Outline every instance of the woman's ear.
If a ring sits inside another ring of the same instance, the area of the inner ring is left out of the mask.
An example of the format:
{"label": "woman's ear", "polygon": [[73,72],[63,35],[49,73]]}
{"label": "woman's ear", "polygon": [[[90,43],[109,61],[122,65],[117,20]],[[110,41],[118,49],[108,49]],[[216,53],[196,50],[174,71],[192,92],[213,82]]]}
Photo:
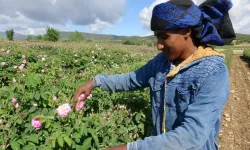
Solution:
{"label": "woman's ear", "polygon": [[180,29],[180,34],[184,36],[184,38],[187,38],[191,36],[192,30],[190,27],[188,28]]}

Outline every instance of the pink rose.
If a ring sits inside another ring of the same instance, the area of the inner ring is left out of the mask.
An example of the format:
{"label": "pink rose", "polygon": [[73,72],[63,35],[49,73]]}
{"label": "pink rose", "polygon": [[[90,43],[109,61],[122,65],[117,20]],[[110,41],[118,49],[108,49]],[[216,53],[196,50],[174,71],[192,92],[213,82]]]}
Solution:
{"label": "pink rose", "polygon": [[6,149],[6,144],[2,144],[2,149]]}
{"label": "pink rose", "polygon": [[43,73],[46,71],[43,69],[40,71]]}
{"label": "pink rose", "polygon": [[28,62],[25,60],[23,60],[23,64],[26,64]]}
{"label": "pink rose", "polygon": [[78,100],[83,100],[84,96],[84,94],[81,94],[78,98]]}
{"label": "pink rose", "polygon": [[33,119],[32,120],[32,126],[37,130],[41,129],[42,125],[41,121],[40,123],[40,118],[35,118]]}
{"label": "pink rose", "polygon": [[85,102],[81,101],[79,102],[77,102],[75,106],[77,111],[81,110],[85,104]]}
{"label": "pink rose", "polygon": [[[83,100],[84,96],[84,94],[81,94],[78,98],[78,100]],[[92,98],[92,94],[89,94],[87,98],[88,99]]]}
{"label": "pink rose", "polygon": [[15,105],[16,110],[19,106],[19,104],[17,102]]}
{"label": "pink rose", "polygon": [[19,67],[20,70],[22,71],[25,65],[23,64],[22,63]]}
{"label": "pink rose", "polygon": [[55,95],[53,98],[54,101],[57,101],[57,97]]}
{"label": "pink rose", "polygon": [[6,64],[6,62],[3,62],[1,64],[3,68]]}
{"label": "pink rose", "polygon": [[3,122],[2,118],[1,120],[0,118],[0,124],[4,123]]}
{"label": "pink rose", "polygon": [[64,104],[60,106],[56,109],[59,116],[64,117],[65,117],[70,113],[71,109],[69,104],[67,103],[65,104]]}
{"label": "pink rose", "polygon": [[92,94],[89,94],[87,98],[88,99],[92,98]]}
{"label": "pink rose", "polygon": [[12,98],[12,103],[16,103],[17,101],[17,99],[16,98]]}

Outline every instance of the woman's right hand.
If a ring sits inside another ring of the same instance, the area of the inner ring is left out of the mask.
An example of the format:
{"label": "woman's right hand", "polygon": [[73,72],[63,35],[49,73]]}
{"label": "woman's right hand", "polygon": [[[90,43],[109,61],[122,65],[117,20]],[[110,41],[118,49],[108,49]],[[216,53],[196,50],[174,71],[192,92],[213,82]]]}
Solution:
{"label": "woman's right hand", "polygon": [[73,101],[78,101],[79,96],[82,94],[84,95],[82,99],[83,100],[84,100],[90,95],[92,90],[93,90],[94,86],[94,81],[92,80],[94,79],[90,80],[86,83],[79,87],[76,91],[73,99],[75,100]]}

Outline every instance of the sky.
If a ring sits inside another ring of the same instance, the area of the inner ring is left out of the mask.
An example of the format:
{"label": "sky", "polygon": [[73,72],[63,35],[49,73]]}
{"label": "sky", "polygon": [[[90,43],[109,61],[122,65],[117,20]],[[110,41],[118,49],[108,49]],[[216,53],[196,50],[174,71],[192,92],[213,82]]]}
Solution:
{"label": "sky", "polygon": [[[131,36],[135,35],[140,36],[145,36],[153,34],[150,29],[150,20],[154,6],[168,0],[89,0],[0,0],[0,31],[5,32],[6,30],[13,29],[17,33],[27,35],[32,34],[36,35],[45,33],[48,26],[55,28],[61,31],[75,31],[92,33]],[[237,33],[241,33],[250,34],[250,0],[232,0],[234,7],[229,11],[234,28]],[[192,0],[198,5],[206,0]]]}

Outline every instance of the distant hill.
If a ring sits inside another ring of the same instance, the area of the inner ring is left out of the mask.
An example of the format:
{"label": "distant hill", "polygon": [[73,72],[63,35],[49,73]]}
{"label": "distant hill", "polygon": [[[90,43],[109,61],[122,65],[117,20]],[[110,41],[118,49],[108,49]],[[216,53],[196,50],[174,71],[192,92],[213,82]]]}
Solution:
{"label": "distant hill", "polygon": [[[148,36],[143,37],[139,36],[119,36],[115,35],[103,34],[99,34],[87,33],[81,32],[85,38],[91,39],[94,40],[150,40],[154,39],[154,37]],[[63,38],[68,38],[72,32],[61,32],[60,37]]]}
{"label": "distant hill", "polygon": [[[105,34],[101,34],[87,33],[81,32],[84,36],[85,38],[93,40],[151,40],[156,39],[152,36],[147,36],[143,37],[139,36],[121,36]],[[27,35],[24,35],[16,33],[14,35],[14,39],[21,40],[25,40],[27,37]],[[69,38],[70,34],[74,32],[61,32],[60,34],[60,38],[64,39],[65,38]],[[0,32],[0,37],[5,37],[6,39],[6,35],[5,32]],[[30,35],[34,37],[36,36],[34,35]]]}
{"label": "distant hill", "polygon": [[242,34],[236,33],[236,40],[248,39],[246,40],[250,41],[250,35],[244,34]]}
{"label": "distant hill", "polygon": [[[81,32],[85,38],[91,39],[94,40],[109,40],[114,39],[115,35],[98,34],[86,33]],[[70,34],[74,32],[61,32],[60,34],[60,38],[69,38]]]}
{"label": "distant hill", "polygon": [[[93,40],[137,40],[135,41],[142,40],[151,40],[149,41],[155,40],[155,37],[153,35],[149,36],[143,36],[145,37],[137,36],[121,36],[106,34],[101,34],[87,33],[81,32],[84,36],[86,38]],[[249,41],[250,43],[250,35],[244,34],[238,34],[237,32],[236,37],[237,35],[236,40],[240,40]],[[27,37],[27,35],[24,35],[16,33],[15,32],[14,39],[21,40],[25,40]],[[74,33],[72,32],[61,32],[60,34],[60,38],[68,38],[71,33]],[[0,37],[6,37],[6,36],[5,32],[0,32]],[[33,37],[36,35],[32,35]]]}

